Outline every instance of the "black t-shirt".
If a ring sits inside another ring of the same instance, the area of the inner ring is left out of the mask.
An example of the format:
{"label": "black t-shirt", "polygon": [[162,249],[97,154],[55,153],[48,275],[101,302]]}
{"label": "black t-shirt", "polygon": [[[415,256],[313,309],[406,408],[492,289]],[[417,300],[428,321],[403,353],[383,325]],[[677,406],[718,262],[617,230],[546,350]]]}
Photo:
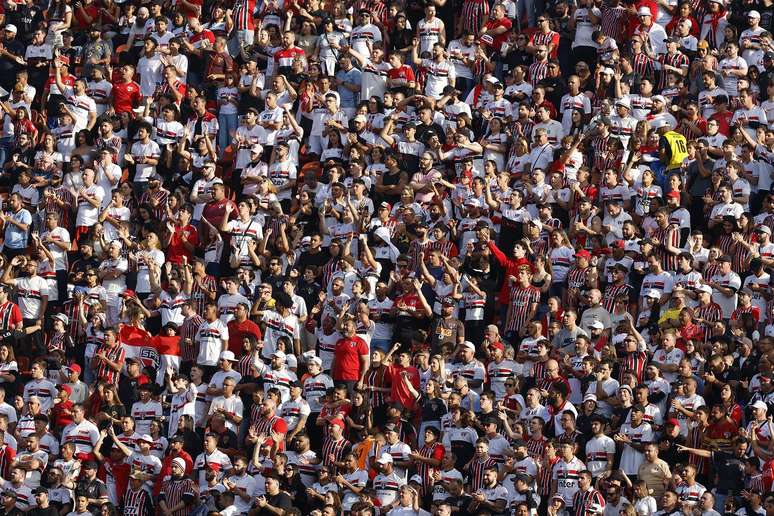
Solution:
{"label": "black t-shirt", "polygon": [[744,487],[745,470],[743,459],[731,453],[718,451],[712,453],[712,457],[713,465],[717,474],[718,481],[717,486],[717,490],[719,494],[727,494],[731,493],[738,494]]}
{"label": "black t-shirt", "polygon": [[[292,508],[292,498],[286,493],[281,491],[276,495],[265,495],[268,504],[273,506],[273,507],[282,509],[286,512]],[[255,514],[258,516],[272,516],[275,514],[264,507]]]}
{"label": "black t-shirt", "polygon": [[[90,481],[84,479],[78,482],[76,491],[80,491],[85,492],[89,499],[93,499],[106,498],[108,495],[108,491],[105,483],[98,479]],[[93,511],[99,506],[90,504],[89,509]]]}
{"label": "black t-shirt", "polygon": [[219,434],[218,439],[218,448],[223,449],[238,449],[238,440],[236,435],[233,431],[226,429],[224,432]]}
{"label": "black t-shirt", "polygon": [[37,507],[31,510],[27,514],[30,516],[59,516],[58,511],[54,507],[50,506],[44,509]]}

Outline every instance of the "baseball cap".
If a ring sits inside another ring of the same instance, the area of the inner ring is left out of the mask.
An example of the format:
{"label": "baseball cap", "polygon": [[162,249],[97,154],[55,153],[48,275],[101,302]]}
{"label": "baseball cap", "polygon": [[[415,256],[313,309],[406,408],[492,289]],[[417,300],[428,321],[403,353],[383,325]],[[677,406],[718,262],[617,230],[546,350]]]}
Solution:
{"label": "baseball cap", "polygon": [[600,329],[604,329],[604,325],[601,321],[597,320],[593,320],[589,325],[590,328]]}
{"label": "baseball cap", "polygon": [[263,146],[259,144],[255,144],[251,146],[250,151],[251,153],[260,154],[263,152]]}
{"label": "baseball cap", "polygon": [[18,30],[16,26],[12,24],[6,24],[4,28],[5,31],[11,32],[15,34],[19,31]]}
{"label": "baseball cap", "polygon": [[598,402],[597,396],[593,393],[588,393],[584,396],[583,401],[583,402],[590,401]]}
{"label": "baseball cap", "polygon": [[233,352],[229,350],[225,350],[220,353],[219,358],[220,360],[237,361]]}
{"label": "baseball cap", "polygon": [[60,390],[67,393],[69,395],[73,394],[72,393],[72,389],[69,385],[63,384],[59,386],[59,388]]}
{"label": "baseball cap", "polygon": [[702,40],[698,42],[697,47],[699,49],[709,49],[709,45],[707,41],[706,40]]}
{"label": "baseball cap", "polygon": [[661,294],[656,290],[654,289],[650,289],[645,292],[644,297],[650,298],[659,299],[661,298]]}
{"label": "baseball cap", "polygon": [[392,464],[393,460],[392,456],[388,453],[382,453],[380,457],[378,458],[376,462],[380,464]]}
{"label": "baseball cap", "polygon": [[338,418],[330,420],[329,424],[335,426],[339,426],[342,430],[346,429],[346,425],[344,421],[341,419]]}
{"label": "baseball cap", "polygon": [[761,400],[758,400],[752,404],[752,408],[757,409],[768,411],[768,407],[766,403]]}
{"label": "baseball cap", "polygon": [[276,357],[281,359],[284,360],[286,359],[286,355],[283,351],[279,350],[276,350],[273,354],[272,352],[272,357]]}
{"label": "baseball cap", "polygon": [[62,313],[57,313],[59,314],[55,314],[52,318],[54,320],[58,320],[62,322],[65,325],[69,324],[69,320],[68,316]]}
{"label": "baseball cap", "polygon": [[638,12],[638,16],[652,16],[651,10],[646,6],[643,6],[639,8]]}
{"label": "baseball cap", "polygon": [[698,292],[702,292],[710,294],[712,294],[712,289],[710,286],[705,284],[702,284],[695,288]]}
{"label": "baseball cap", "polygon": [[472,342],[468,341],[464,341],[462,345],[463,348],[475,352],[475,346]]}
{"label": "baseball cap", "polygon": [[82,371],[82,369],[80,365],[75,363],[70,365],[69,364],[68,368],[71,372],[75,372],[80,374]]}

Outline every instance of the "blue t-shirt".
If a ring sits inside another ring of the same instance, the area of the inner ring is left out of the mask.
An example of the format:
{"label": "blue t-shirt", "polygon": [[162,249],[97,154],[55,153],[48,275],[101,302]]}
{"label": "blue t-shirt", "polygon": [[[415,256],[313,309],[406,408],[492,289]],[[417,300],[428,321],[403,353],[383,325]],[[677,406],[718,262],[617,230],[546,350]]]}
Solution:
{"label": "blue t-shirt", "polygon": [[[359,93],[353,91],[343,86],[337,88],[340,98],[340,106],[344,108],[355,108],[359,97]],[[361,84],[361,71],[353,67],[347,72],[340,70],[334,76],[340,81],[355,84]]]}
{"label": "blue t-shirt", "polygon": [[[5,232],[4,237],[5,239],[4,246],[11,249],[22,249],[27,247],[28,239],[28,230],[22,230],[10,221],[5,224]],[[11,218],[17,222],[28,225],[28,229],[32,222],[32,217],[29,211],[23,208],[15,213],[9,214]]]}

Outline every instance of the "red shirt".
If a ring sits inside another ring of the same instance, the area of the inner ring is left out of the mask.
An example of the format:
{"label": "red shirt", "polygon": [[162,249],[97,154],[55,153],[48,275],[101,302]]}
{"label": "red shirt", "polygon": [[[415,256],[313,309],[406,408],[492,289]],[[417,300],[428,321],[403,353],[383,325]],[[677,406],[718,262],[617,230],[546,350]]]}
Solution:
{"label": "red shirt", "polygon": [[198,230],[194,226],[190,224],[184,227],[175,227],[170,244],[167,250],[167,261],[176,264],[181,264],[183,255],[187,257],[188,263],[192,263],[193,259],[193,253],[189,251],[184,247],[182,237],[184,235],[189,243],[195,248],[199,246]]}
{"label": "red shirt", "polygon": [[[501,34],[493,37],[493,42],[492,46],[495,51],[499,52],[503,44],[507,41],[512,25],[511,21],[505,16],[499,20],[493,19],[488,20],[485,24],[486,30],[493,30],[503,26],[506,30]],[[556,48],[554,52],[559,51]]]}
{"label": "red shirt", "polygon": [[233,319],[227,325],[229,334],[228,349],[233,352],[238,356],[243,352],[242,339],[247,335],[252,335],[258,340],[262,340],[262,333],[259,326],[249,319],[247,319],[240,323]]}
{"label": "red shirt", "polygon": [[420,378],[417,368],[412,366],[408,367],[403,367],[394,365],[389,367],[389,372],[391,380],[391,401],[400,403],[409,410],[414,410],[416,403],[416,399],[405,385],[401,373],[406,372],[413,387],[418,391],[420,390]]}
{"label": "red shirt", "polygon": [[116,113],[128,112],[131,113],[134,106],[139,104],[142,99],[142,96],[140,92],[140,86],[135,82],[133,81],[128,83],[122,82],[113,83],[112,93],[113,101],[113,107]]}
{"label": "red shirt", "polygon": [[203,217],[215,227],[219,227],[222,219],[225,215],[225,206],[230,203],[232,205],[233,209],[231,213],[230,219],[236,218],[237,208],[233,201],[226,198],[219,201],[214,200],[204,206]]}
{"label": "red shirt", "polygon": [[[74,403],[68,399],[67,401],[54,404],[50,411],[51,420],[53,423],[54,428],[61,430],[74,421],[71,413]],[[65,411],[70,411],[70,413],[66,415]]]}
{"label": "red shirt", "polygon": [[358,335],[351,338],[343,338],[338,341],[335,346],[332,376],[334,381],[356,381],[360,379],[360,355],[369,356],[369,347]]}
{"label": "red shirt", "polygon": [[730,111],[726,111],[722,113],[717,112],[713,114],[710,118],[710,120],[714,120],[718,122],[719,126],[718,132],[723,135],[728,137],[730,134],[730,124],[734,113]]}
{"label": "red shirt", "polygon": [[404,64],[401,67],[388,70],[387,74],[390,79],[404,79],[409,82],[415,81],[415,76],[413,70],[410,66]]}
{"label": "red shirt", "polygon": [[[76,22],[77,27],[82,30],[90,25],[83,16],[80,9],[73,9],[73,17]],[[86,13],[92,20],[93,24],[97,22],[97,18],[99,14],[99,9],[93,4],[89,4],[91,5],[83,6],[83,9]]]}

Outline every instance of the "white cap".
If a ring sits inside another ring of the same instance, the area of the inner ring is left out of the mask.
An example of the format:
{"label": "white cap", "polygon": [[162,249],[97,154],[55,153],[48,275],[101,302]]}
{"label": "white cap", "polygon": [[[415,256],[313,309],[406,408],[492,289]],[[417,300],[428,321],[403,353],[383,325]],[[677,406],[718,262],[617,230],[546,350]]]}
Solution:
{"label": "white cap", "polygon": [[475,346],[472,342],[468,341],[464,341],[462,345],[463,349],[465,349],[476,352],[475,351]]}
{"label": "white cap", "polygon": [[659,299],[661,298],[661,295],[658,290],[654,289],[650,289],[645,292],[644,297]]}
{"label": "white cap", "polygon": [[638,11],[638,16],[652,16],[651,10],[646,6],[641,6]]}
{"label": "white cap", "polygon": [[393,463],[393,459],[391,455],[388,453],[383,453],[377,460],[376,462],[380,464],[384,464]]}
{"label": "white cap", "polygon": [[277,350],[270,356],[280,358],[283,360],[287,359],[286,358],[286,354],[283,351],[279,350]]}
{"label": "white cap", "polygon": [[353,121],[358,122],[367,123],[367,119],[364,115],[360,114],[357,114],[353,119]]}
{"label": "white cap", "polygon": [[660,128],[668,126],[669,124],[665,117],[656,117],[650,121],[650,125],[652,129],[660,129]]}
{"label": "white cap", "polygon": [[176,465],[182,469],[185,470],[186,468],[186,464],[184,460],[180,457],[176,457],[172,460],[172,464]]}
{"label": "white cap", "polygon": [[466,200],[464,204],[467,206],[476,207],[481,207],[481,203],[480,202],[477,198],[471,197]]}
{"label": "white cap", "polygon": [[711,286],[704,284],[702,284],[695,288],[698,292],[702,292],[710,294],[712,294],[713,290]]}
{"label": "white cap", "polygon": [[142,441],[150,443],[154,443],[154,439],[148,434],[143,434],[136,440],[138,441]]}
{"label": "white cap", "polygon": [[656,95],[652,97],[651,98],[651,99],[653,102],[658,101],[664,103],[666,103],[666,100],[664,96],[660,95]]}
{"label": "white cap", "polygon": [[602,322],[598,320],[593,320],[589,325],[590,328],[603,329],[604,329],[604,325]]}
{"label": "white cap", "polygon": [[237,361],[233,352],[229,350],[225,350],[227,351],[222,351],[219,356],[219,360]]}
{"label": "white cap", "polygon": [[263,146],[259,144],[255,144],[251,146],[250,151],[252,153],[261,154],[263,151]]}
{"label": "white cap", "polygon": [[760,13],[756,10],[752,10],[748,12],[747,17],[750,18],[755,18],[760,19],[761,17]]}
{"label": "white cap", "polygon": [[583,401],[583,402],[590,401],[598,402],[597,396],[593,393],[588,393],[584,396]]}
{"label": "white cap", "polygon": [[56,320],[60,320],[65,326],[69,323],[69,319],[67,315],[62,313],[58,313],[53,316],[52,319]]}
{"label": "white cap", "polygon": [[766,411],[768,410],[768,407],[766,403],[760,400],[758,400],[752,404],[752,408],[758,409]]}
{"label": "white cap", "polygon": [[615,105],[618,106],[622,106],[631,109],[631,105],[628,99],[629,98],[622,98],[615,101]]}
{"label": "white cap", "polygon": [[4,28],[5,31],[11,32],[15,34],[19,31],[18,30],[16,26],[12,24],[6,24]]}
{"label": "white cap", "polygon": [[536,219],[531,219],[530,221],[529,219],[529,224],[536,226],[541,232],[543,228],[543,226],[542,222]]}
{"label": "white cap", "polygon": [[601,71],[602,74],[609,75],[614,75],[614,73],[615,73],[613,69],[609,67],[603,67]]}

